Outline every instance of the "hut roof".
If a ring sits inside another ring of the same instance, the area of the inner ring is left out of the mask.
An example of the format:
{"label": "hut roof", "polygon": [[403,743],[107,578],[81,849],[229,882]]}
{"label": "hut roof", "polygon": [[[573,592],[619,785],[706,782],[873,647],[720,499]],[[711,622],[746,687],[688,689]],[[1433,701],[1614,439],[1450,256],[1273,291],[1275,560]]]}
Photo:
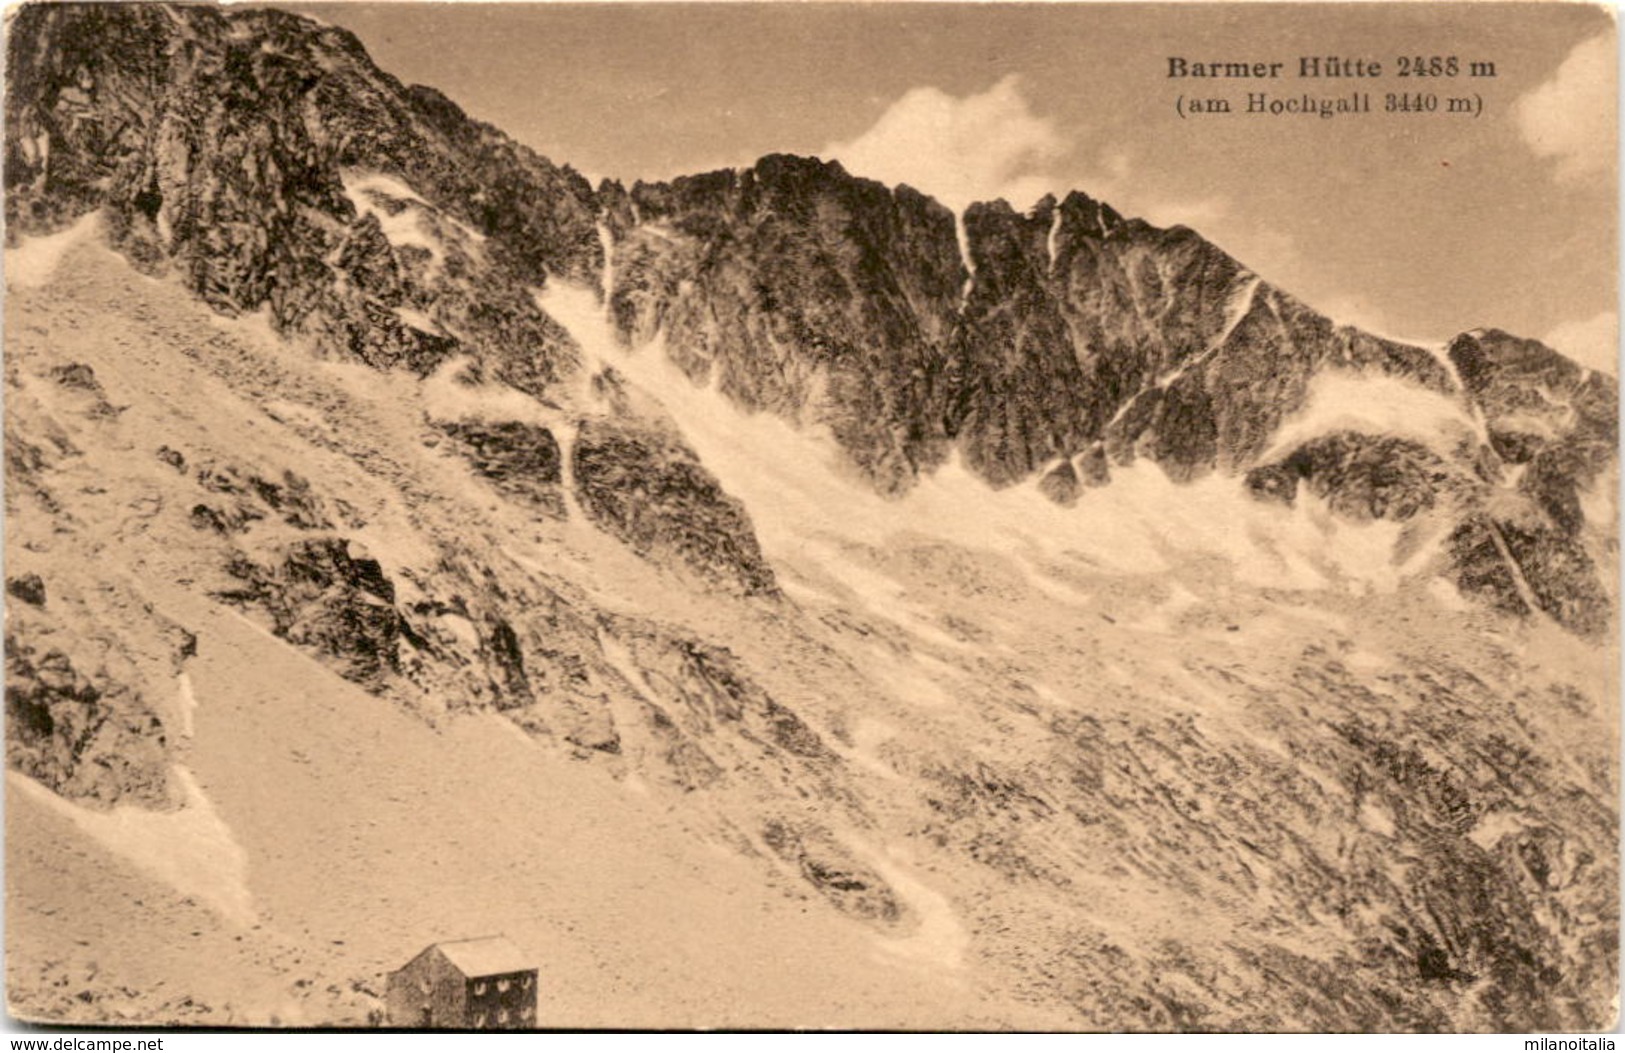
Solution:
{"label": "hut roof", "polygon": [[461,972],[470,977],[477,977],[534,970],[535,966],[513,942],[504,936],[490,936],[443,943],[435,945]]}

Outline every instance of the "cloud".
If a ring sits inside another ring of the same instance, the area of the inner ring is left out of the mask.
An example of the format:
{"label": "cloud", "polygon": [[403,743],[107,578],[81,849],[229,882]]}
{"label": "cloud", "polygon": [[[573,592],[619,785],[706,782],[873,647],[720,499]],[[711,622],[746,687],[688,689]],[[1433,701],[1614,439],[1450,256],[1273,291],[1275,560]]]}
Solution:
{"label": "cloud", "polygon": [[1022,92],[1018,75],[1010,75],[982,93],[957,99],[934,87],[915,87],[892,104],[870,129],[848,142],[830,144],[822,152],[825,157],[838,159],[851,173],[893,184],[904,183],[933,196],[957,211],[973,202],[1003,198],[1021,210],[1047,193],[1063,190],[1049,169],[1069,148],[1050,120],[1034,114]]}
{"label": "cloud", "polygon": [[1235,206],[1227,196],[1210,194],[1197,198],[1167,196],[1157,184],[1126,151],[1117,150],[1106,153],[1076,183],[1077,188],[1094,197],[1110,204],[1122,214],[1140,218],[1160,227],[1184,225],[1208,234],[1233,214]]}
{"label": "cloud", "polygon": [[905,183],[933,196],[958,212],[973,202],[1002,198],[1018,209],[1025,209],[1048,192],[1060,197],[1077,188],[1125,213],[1162,226],[1185,224],[1204,231],[1233,212],[1229,200],[1212,195],[1193,201],[1162,196],[1125,151],[1109,151],[1078,168],[1072,145],[1049,119],[1033,113],[1018,75],[1007,76],[982,93],[957,98],[931,86],[912,89],[894,102],[869,129],[852,140],[826,145],[820,155],[838,160],[852,173],[891,184]]}
{"label": "cloud", "polygon": [[1514,116],[1526,143],[1537,156],[1556,159],[1556,178],[1561,182],[1575,182],[1590,176],[1607,174],[1615,160],[1616,62],[1613,35],[1610,31],[1576,45],[1550,79],[1520,97],[1514,104]]}
{"label": "cloud", "polygon": [[1562,323],[1545,336],[1542,342],[1584,366],[1613,375],[1618,375],[1619,347],[1619,318],[1615,312],[1605,311],[1589,319]]}
{"label": "cloud", "polygon": [[1385,335],[1391,326],[1384,310],[1365,295],[1344,293],[1317,296],[1309,306],[1338,325],[1351,325],[1373,335]]}

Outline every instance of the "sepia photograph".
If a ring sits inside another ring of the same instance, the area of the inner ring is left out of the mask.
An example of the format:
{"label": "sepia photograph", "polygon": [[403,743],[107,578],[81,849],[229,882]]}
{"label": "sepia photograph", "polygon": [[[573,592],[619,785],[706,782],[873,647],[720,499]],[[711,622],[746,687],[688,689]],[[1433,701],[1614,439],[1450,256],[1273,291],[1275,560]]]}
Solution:
{"label": "sepia photograph", "polygon": [[353,1031],[803,1031],[1585,1035],[1618,1027],[1620,990],[1618,55],[1615,10],[1590,3],[747,3],[15,3],[4,19],[4,978],[11,1031]]}

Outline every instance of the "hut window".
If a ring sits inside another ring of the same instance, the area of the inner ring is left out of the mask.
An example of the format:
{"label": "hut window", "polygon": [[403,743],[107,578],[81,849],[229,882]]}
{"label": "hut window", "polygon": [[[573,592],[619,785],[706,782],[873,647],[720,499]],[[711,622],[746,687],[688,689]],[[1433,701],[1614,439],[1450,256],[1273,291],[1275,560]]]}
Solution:
{"label": "hut window", "polygon": [[534,1016],[534,1009],[530,1007],[526,1007],[521,1010],[521,1016],[524,1021],[529,1022]]}
{"label": "hut window", "polygon": [[529,990],[531,985],[531,977],[527,975],[522,977],[520,982],[522,990]]}
{"label": "hut window", "polygon": [[497,1019],[498,1024],[505,1024],[508,1022],[509,1016],[508,1010],[504,1009],[498,1010]]}
{"label": "hut window", "polygon": [[486,1026],[486,1014],[482,1012],[477,1014],[474,1019],[474,1028],[482,1028]]}
{"label": "hut window", "polygon": [[484,981],[476,981],[474,988],[474,994],[477,996],[482,996],[486,993],[487,985]]}
{"label": "hut window", "polygon": [[500,993],[507,993],[511,985],[511,980],[507,979],[501,979],[496,981],[497,991]]}
{"label": "hut window", "polygon": [[419,986],[422,993],[427,994],[431,993],[432,987],[430,980],[426,975],[419,980]]}

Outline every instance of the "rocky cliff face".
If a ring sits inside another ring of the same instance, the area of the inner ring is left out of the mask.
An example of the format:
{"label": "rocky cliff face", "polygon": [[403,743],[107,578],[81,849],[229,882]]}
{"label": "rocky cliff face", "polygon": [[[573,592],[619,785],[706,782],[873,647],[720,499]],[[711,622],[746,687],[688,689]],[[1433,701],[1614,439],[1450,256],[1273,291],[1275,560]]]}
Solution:
{"label": "rocky cliff face", "polygon": [[407,88],[374,67],[353,35],[277,12],[165,6],[67,4],[22,8],[9,35],[6,163],[8,236],[48,231],[92,209],[106,209],[116,242],[147,268],[174,269],[203,300],[228,313],[266,311],[278,332],[309,336],[322,350],[386,367],[402,363],[422,372],[459,351],[491,356],[516,385],[539,388],[573,364],[569,340],[534,308],[525,289],[554,272],[577,277],[597,272],[598,258],[591,193],[585,181],[476,123],[431,89]]}
{"label": "rocky cliff face", "polygon": [[1609,627],[1611,603],[1598,568],[1617,559],[1617,535],[1585,507],[1608,487],[1607,470],[1618,462],[1618,381],[1578,366],[1540,343],[1490,329],[1462,334],[1450,344],[1449,355],[1483,415],[1489,442],[1521,502],[1495,516],[1492,529],[1498,531],[1539,607],[1566,626],[1584,634],[1601,635]]}
{"label": "rocky cliff face", "polygon": [[1246,475],[1247,486],[1255,495],[1292,505],[1302,483],[1310,493],[1326,502],[1332,511],[1354,521],[1387,518],[1404,521],[1426,511],[1454,494],[1482,487],[1480,483],[1456,470],[1443,458],[1419,443],[1391,437],[1374,437],[1357,433],[1335,433],[1300,445],[1284,460],[1255,468]]}
{"label": "rocky cliff face", "polygon": [[[739,406],[827,427],[845,454],[883,493],[902,494],[956,453],[970,470],[997,489],[1040,476],[1043,493],[1067,507],[1118,470],[1147,459],[1174,481],[1244,473],[1252,493],[1290,500],[1298,476],[1337,513],[1359,520],[1435,509],[1461,530],[1490,500],[1527,509],[1529,520],[1497,554],[1507,576],[1528,579],[1536,606],[1576,632],[1597,634],[1611,617],[1606,591],[1576,538],[1585,526],[1580,497],[1614,463],[1617,381],[1581,370],[1549,349],[1500,334],[1463,334],[1442,354],[1335,325],[1187,228],[1157,229],[1077,192],[1018,213],[1003,202],[972,205],[961,218],[903,186],[894,191],[817,160],[771,156],[748,169],[602,191],[612,230],[612,317],[631,344],[663,336],[668,355],[699,385],[713,384]],[[1484,436],[1452,436],[1435,452],[1379,430],[1312,436],[1278,464],[1262,464],[1284,422],[1309,411],[1315,381],[1328,376],[1399,382],[1405,390],[1450,400],[1489,427]],[[1527,464],[1514,483],[1503,469]]]}
{"label": "rocky cliff face", "polygon": [[773,576],[756,543],[745,508],[727,494],[680,438],[657,426],[613,420],[585,421],[575,440],[573,472],[580,501],[589,518],[642,554],[660,563],[679,565],[748,595],[776,593]]}
{"label": "rocky cliff face", "polygon": [[742,405],[828,423],[845,450],[884,490],[903,490],[957,448],[970,467],[997,487],[1023,479],[1042,466],[1106,443],[1119,465],[1149,455],[1176,478],[1251,464],[1283,418],[1302,407],[1309,377],[1328,366],[1403,376],[1441,393],[1455,387],[1444,367],[1425,351],[1333,326],[1188,229],[1159,230],[1077,192],[1019,215],[1003,202],[973,205],[962,218],[966,253],[960,254],[953,213],[905,187],[892,190],[816,160],[769,156],[754,167],[608,193],[619,229],[615,249],[614,315],[629,340],[665,333],[671,355],[697,383],[712,380]]}
{"label": "rocky cliff face", "polygon": [[607,194],[615,237],[611,316],[630,339],[645,339],[664,331],[673,359],[697,383],[712,382],[742,406],[829,425],[842,445],[880,487],[896,491],[945,458],[951,430],[953,308],[963,281],[949,211],[920,193],[852,178],[837,166],[793,157],[768,157],[750,171],[718,173]]}
{"label": "rocky cliff face", "polygon": [[[793,156],[663,184],[597,187],[375,68],[349,34],[273,12],[69,3],[20,9],[9,37],[5,184],[12,251],[6,320],[7,763],[91,840],[116,822],[161,823],[189,858],[241,858],[247,874],[148,866],[192,906],[222,903],[219,942],[325,980],[293,992],[311,1023],[362,1023],[369,984],[440,930],[517,928],[545,947],[583,946],[581,971],[557,970],[559,1025],[933,1026],[1115,1029],[1550,1030],[1606,1025],[1617,983],[1617,743],[1610,579],[1618,386],[1535,343],[1483,330],[1430,350],[1336,326],[1187,228],[1152,228],[1078,192],[1019,213],[1000,201],[954,214],[927,196]],[[127,1019],[265,1023],[154,995],[86,959],[84,1007],[133,998]],[[56,953],[7,956],[14,1008],[67,1020]],[[719,1006],[755,978],[807,1003],[748,1003],[738,1016],[643,1018],[647,1005]],[[34,847],[18,864],[85,889],[79,850]],[[671,835],[632,866],[616,854],[629,811]],[[97,962],[146,963],[98,914]],[[41,946],[77,947],[62,917],[25,915]],[[571,829],[580,870],[530,880]],[[62,256],[45,281],[11,265],[44,243]],[[664,930],[714,895],[725,923]],[[929,1019],[901,1015],[921,991],[951,992]],[[1253,547],[1177,548],[1182,537],[1234,534]],[[1415,420],[1369,411],[1364,396],[1399,400]]]}

